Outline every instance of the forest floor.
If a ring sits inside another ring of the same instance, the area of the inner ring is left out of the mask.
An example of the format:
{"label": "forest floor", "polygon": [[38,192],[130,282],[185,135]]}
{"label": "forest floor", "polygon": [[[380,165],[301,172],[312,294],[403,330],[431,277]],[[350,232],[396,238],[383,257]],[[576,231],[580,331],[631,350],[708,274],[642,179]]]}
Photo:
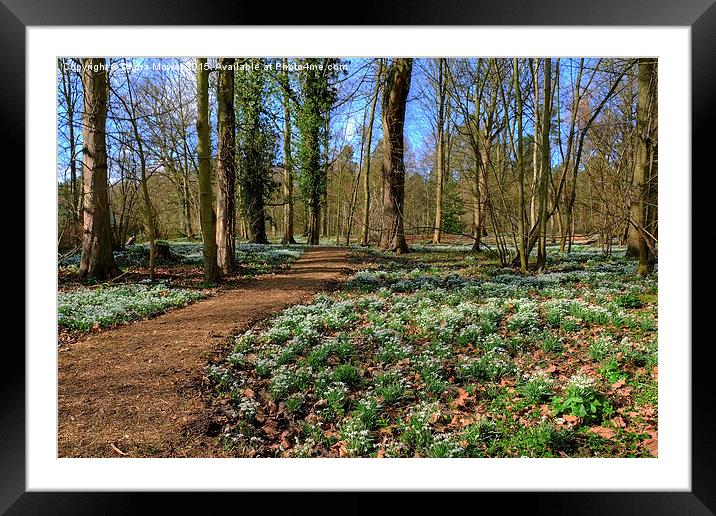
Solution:
{"label": "forest floor", "polygon": [[293,306],[234,337],[232,353],[208,367],[207,374],[214,387],[213,415],[223,454],[242,457],[650,457],[658,455],[658,338],[657,273],[643,279],[635,274],[636,262],[624,257],[624,248],[607,257],[595,246],[574,246],[572,253],[559,254],[554,247],[548,253],[548,271],[540,275],[524,275],[502,266],[491,252],[472,253],[466,245],[421,245],[414,241],[411,254],[397,256],[372,249],[354,248],[349,258],[358,272],[335,292],[316,296],[310,303]]}
{"label": "forest floor", "polygon": [[316,292],[333,289],[349,272],[348,249],[322,247],[306,251],[288,271],[254,281],[237,284],[235,288],[148,320],[143,320],[84,337],[60,350],[58,362],[59,373],[58,452],[59,457],[159,457],[220,456],[224,454],[215,437],[221,431],[205,398],[208,388],[205,369],[207,362],[219,359],[227,353],[228,337],[285,308],[309,300]]}

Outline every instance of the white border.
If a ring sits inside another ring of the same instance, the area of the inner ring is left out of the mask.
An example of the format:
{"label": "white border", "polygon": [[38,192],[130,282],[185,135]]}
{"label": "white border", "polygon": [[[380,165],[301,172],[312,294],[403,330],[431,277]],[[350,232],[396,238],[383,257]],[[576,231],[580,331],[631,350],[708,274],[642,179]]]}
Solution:
{"label": "white border", "polygon": [[[26,129],[28,260],[27,291],[27,490],[198,490],[274,489],[603,490],[690,490],[690,262],[690,27],[610,28],[488,27],[432,28],[235,28],[121,28],[27,27],[27,125]],[[391,460],[327,459],[56,459],[56,450],[56,165],[56,56],[209,56],[218,55],[294,56],[313,55],[374,56],[659,56],[660,175],[659,396],[659,459],[395,459]]]}

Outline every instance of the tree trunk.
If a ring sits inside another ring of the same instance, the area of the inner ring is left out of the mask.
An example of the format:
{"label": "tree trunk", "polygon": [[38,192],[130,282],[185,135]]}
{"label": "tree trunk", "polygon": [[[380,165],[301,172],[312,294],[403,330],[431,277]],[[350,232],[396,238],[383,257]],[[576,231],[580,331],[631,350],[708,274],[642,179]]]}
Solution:
{"label": "tree trunk", "polygon": [[474,195],[473,200],[474,204],[473,209],[473,237],[474,239],[471,250],[473,252],[479,252],[481,249],[482,228],[481,209],[481,166],[479,154],[475,154],[475,174]]}
{"label": "tree trunk", "polygon": [[[295,244],[293,222],[293,166],[291,152],[291,121],[290,100],[288,92],[290,86],[288,78],[288,72],[284,71],[281,76],[281,80],[284,81],[283,106],[284,110],[284,159],[285,163],[284,172],[284,234],[282,240],[282,244]],[[288,61],[285,57],[283,61],[285,69],[288,65]]]}
{"label": "tree trunk", "polygon": [[370,176],[371,154],[372,134],[375,116],[375,112],[381,84],[382,68],[382,58],[379,62],[374,94],[371,107],[365,154],[366,169],[363,179],[364,205],[363,218],[363,224],[360,243],[361,246],[367,246],[369,242],[370,210]]}
{"label": "tree trunk", "polygon": [[339,166],[338,173],[336,179],[336,242],[336,246],[340,245],[341,225],[341,205],[342,201],[341,194],[342,170],[342,162]]}
{"label": "tree trunk", "polygon": [[539,110],[539,86],[538,82],[539,70],[539,61],[534,61],[529,59],[534,86],[533,90],[534,108],[534,130],[532,150],[533,150],[532,160],[533,164],[530,201],[530,227],[537,225],[537,205],[536,198],[538,181],[540,176],[540,164],[538,151],[539,147],[538,143],[540,139],[540,125],[538,122],[540,113]]}
{"label": "tree trunk", "polygon": [[656,96],[657,86],[656,63],[653,58],[640,58],[638,65],[637,132],[636,164],[633,185],[631,212],[631,223],[639,231],[639,239],[638,243],[639,259],[638,274],[647,275],[653,270],[655,241],[648,233],[649,220],[648,221],[649,203],[653,196],[651,183],[653,158],[656,151],[656,126],[654,122],[657,118],[656,113]]}
{"label": "tree trunk", "polygon": [[75,110],[75,106],[73,101],[71,69],[65,66],[65,61],[63,58],[61,68],[62,89],[65,100],[68,124],[70,151],[70,216],[72,225],[73,239],[77,237],[78,223],[82,223],[82,215],[80,207],[81,191],[81,186],[78,181],[76,166],[76,146],[74,126]]}
{"label": "tree trunk", "polygon": [[384,139],[382,170],[384,188],[383,211],[384,231],[381,237],[380,248],[401,253],[410,251],[405,239],[404,230],[404,189],[405,173],[403,157],[404,145],[403,133],[406,105],[411,79],[412,59],[399,58],[394,61],[388,73],[383,95],[382,116]]}
{"label": "tree trunk", "polygon": [[[325,165],[326,187],[321,193],[320,203],[320,207],[318,212],[320,224],[320,236],[328,237],[329,223],[328,194],[328,185],[330,176],[328,174],[328,169],[330,157],[330,117],[328,112],[325,117],[325,126],[323,146],[324,157],[323,162]],[[316,246],[319,242],[315,242]]]}
{"label": "tree trunk", "polygon": [[199,191],[200,215],[203,240],[204,272],[204,277],[207,283],[216,283],[220,278],[220,270],[217,263],[216,227],[216,217],[213,207],[213,198],[211,181],[210,162],[211,148],[209,132],[208,82],[209,74],[206,58],[197,58],[197,140]]}
{"label": "tree trunk", "polygon": [[183,225],[185,236],[190,239],[194,239],[194,234],[191,221],[191,200],[188,169],[185,168],[182,172],[183,198]]}
{"label": "tree trunk", "polygon": [[309,206],[309,222],[307,242],[308,245],[318,245],[320,241],[320,232],[321,208],[320,203],[316,203],[312,206]]}
{"label": "tree trunk", "polygon": [[521,94],[519,76],[519,66],[518,59],[514,58],[514,87],[516,95],[517,110],[516,114],[517,120],[517,151],[518,185],[519,196],[518,207],[519,212],[518,221],[518,250],[520,261],[520,269],[522,273],[527,273],[528,257],[526,251],[526,237],[525,233],[526,221],[526,208],[525,203],[524,180],[523,145],[523,124],[522,120],[523,112],[522,98]]}
{"label": "tree trunk", "polygon": [[136,150],[139,157],[140,165],[140,181],[142,193],[145,222],[148,236],[149,252],[149,278],[151,282],[155,282],[155,271],[157,256],[156,244],[157,234],[156,218],[148,187],[148,180],[146,158],[143,139],[139,131],[137,110],[129,70],[125,69],[127,85],[127,91],[129,99],[129,104],[120,96],[120,100],[124,106],[128,114],[134,137],[136,144]]}
{"label": "tree trunk", "polygon": [[550,130],[551,108],[551,58],[545,58],[543,62],[544,64],[544,87],[543,94],[544,98],[541,134],[541,170],[539,188],[539,222],[537,266],[537,272],[540,273],[544,272],[546,264],[546,250],[548,211],[548,187],[551,174],[551,159],[549,135]]}
{"label": "tree trunk", "polygon": [[438,90],[437,94],[438,98],[437,133],[436,154],[436,188],[435,207],[434,232],[432,242],[434,244],[439,244],[441,240],[442,212],[442,207],[444,184],[444,135],[445,91],[443,67],[444,67],[444,59],[438,58]]}
{"label": "tree trunk", "polygon": [[82,253],[79,270],[79,277],[101,280],[113,277],[119,272],[114,262],[109,210],[106,141],[106,125],[108,90],[108,68],[104,58],[93,58],[83,60],[82,78],[84,93],[83,124],[83,231]]}
{"label": "tree trunk", "polygon": [[233,273],[236,267],[235,258],[235,190],[236,177],[235,166],[236,161],[235,148],[234,76],[234,58],[219,58],[218,63],[217,98],[218,109],[217,114],[218,148],[217,175],[217,207],[216,212],[217,220],[216,231],[217,253],[217,264],[223,275],[227,275]]}

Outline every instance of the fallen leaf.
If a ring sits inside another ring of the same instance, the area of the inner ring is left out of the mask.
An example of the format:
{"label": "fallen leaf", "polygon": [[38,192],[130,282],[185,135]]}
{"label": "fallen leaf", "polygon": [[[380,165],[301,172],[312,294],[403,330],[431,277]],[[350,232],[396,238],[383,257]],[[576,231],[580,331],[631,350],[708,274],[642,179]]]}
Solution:
{"label": "fallen leaf", "polygon": [[454,405],[457,407],[463,406],[469,396],[469,394],[464,389],[460,388],[458,392],[458,396],[454,401]]}
{"label": "fallen leaf", "polygon": [[576,416],[568,415],[564,415],[563,418],[566,421],[572,423],[577,422],[579,418]]}
{"label": "fallen leaf", "polygon": [[621,379],[616,382],[612,384],[612,388],[615,389],[617,389],[625,385],[625,383],[626,383],[624,379]]}
{"label": "fallen leaf", "polygon": [[592,432],[601,437],[608,439],[612,439],[615,435],[615,431],[609,428],[598,426],[594,426],[588,430]]}
{"label": "fallen leaf", "polygon": [[654,437],[642,441],[642,445],[646,446],[651,456],[656,457],[658,454],[658,436],[656,432],[652,434]]}
{"label": "fallen leaf", "polygon": [[276,431],[276,426],[274,421],[269,420],[266,424],[262,426],[263,431],[270,437],[276,436],[275,435],[279,432]]}
{"label": "fallen leaf", "polygon": [[626,423],[625,422],[621,416],[617,416],[613,418],[612,417],[611,421],[616,427],[620,428],[624,428],[626,427]]}

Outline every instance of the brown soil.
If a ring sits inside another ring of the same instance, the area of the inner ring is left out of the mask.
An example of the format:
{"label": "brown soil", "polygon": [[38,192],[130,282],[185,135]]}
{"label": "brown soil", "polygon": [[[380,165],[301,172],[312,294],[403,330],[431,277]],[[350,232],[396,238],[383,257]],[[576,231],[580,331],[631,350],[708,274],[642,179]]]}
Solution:
{"label": "brown soil", "polygon": [[227,351],[228,336],[249,327],[277,311],[306,300],[319,291],[334,288],[349,271],[346,249],[308,249],[289,271],[270,276],[160,316],[87,337],[59,353],[58,374],[58,456],[63,457],[215,457],[223,454],[216,435],[219,428],[204,395],[206,387],[204,369],[209,360],[219,357]]}

